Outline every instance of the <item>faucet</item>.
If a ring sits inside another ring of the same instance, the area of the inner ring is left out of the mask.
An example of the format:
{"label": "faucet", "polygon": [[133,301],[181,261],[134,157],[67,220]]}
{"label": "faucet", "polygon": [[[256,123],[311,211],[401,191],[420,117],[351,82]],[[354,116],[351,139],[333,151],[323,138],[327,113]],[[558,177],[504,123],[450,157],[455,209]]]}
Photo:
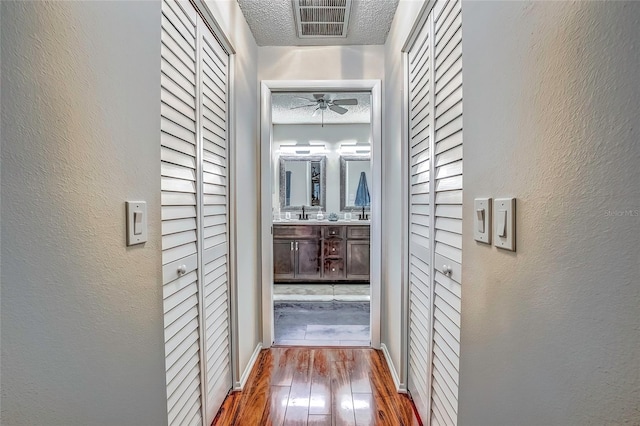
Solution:
{"label": "faucet", "polygon": [[299,220],[308,220],[308,216],[305,212],[305,207],[303,204],[302,209],[302,214],[299,214]]}
{"label": "faucet", "polygon": [[358,216],[359,220],[368,220],[368,216],[369,215],[365,214],[365,208],[363,205],[362,210],[362,214],[361,214]]}

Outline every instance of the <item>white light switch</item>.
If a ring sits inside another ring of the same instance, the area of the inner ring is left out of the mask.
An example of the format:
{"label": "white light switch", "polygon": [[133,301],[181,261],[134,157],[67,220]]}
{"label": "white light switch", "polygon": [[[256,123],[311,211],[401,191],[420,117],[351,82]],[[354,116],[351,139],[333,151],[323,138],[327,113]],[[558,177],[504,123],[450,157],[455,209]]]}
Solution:
{"label": "white light switch", "polygon": [[474,203],[475,214],[474,221],[474,239],[480,242],[490,244],[491,240],[490,228],[491,212],[491,198],[475,198]]}
{"label": "white light switch", "polygon": [[134,211],[134,235],[141,235],[143,230],[142,222],[143,220],[143,216],[142,211],[136,210],[138,211]]}
{"label": "white light switch", "polygon": [[502,199],[495,199],[493,208],[494,212],[494,246],[507,250],[515,251],[515,231],[516,227],[515,222],[516,198],[500,198]]}
{"label": "white light switch", "polygon": [[147,209],[146,202],[142,201],[127,201],[126,204],[127,226],[127,245],[129,246],[143,243],[147,241]]}

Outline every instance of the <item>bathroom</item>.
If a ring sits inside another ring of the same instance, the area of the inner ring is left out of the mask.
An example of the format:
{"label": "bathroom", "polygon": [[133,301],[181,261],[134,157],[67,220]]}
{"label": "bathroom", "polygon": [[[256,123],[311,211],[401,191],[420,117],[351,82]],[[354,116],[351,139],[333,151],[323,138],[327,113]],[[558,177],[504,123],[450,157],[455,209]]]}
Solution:
{"label": "bathroom", "polygon": [[272,102],[272,148],[273,264],[274,271],[273,294],[275,344],[289,346],[370,346],[370,245],[371,199],[376,195],[371,193],[371,94],[363,92],[312,93],[273,93]]}

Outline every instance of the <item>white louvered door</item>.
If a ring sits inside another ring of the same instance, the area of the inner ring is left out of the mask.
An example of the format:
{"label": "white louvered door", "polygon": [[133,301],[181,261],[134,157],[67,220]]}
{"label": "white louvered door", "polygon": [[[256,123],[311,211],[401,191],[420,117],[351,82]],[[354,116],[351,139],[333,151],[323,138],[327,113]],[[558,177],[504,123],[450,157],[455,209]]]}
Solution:
{"label": "white louvered door", "polygon": [[462,193],[463,187],[462,128],[462,30],[461,1],[448,1],[434,16],[435,32],[435,229],[435,288],[433,330],[433,368],[432,425],[457,424],[459,371],[462,243]]}
{"label": "white louvered door", "polygon": [[[410,336],[409,385],[412,395],[418,395],[421,404],[416,403],[423,419],[434,425],[457,425],[460,340],[462,238],[462,193],[463,189],[462,124],[462,22],[460,0],[436,2],[426,22],[409,53],[409,86],[411,93],[420,93],[420,81],[429,81],[425,107],[429,111],[420,115],[411,113],[410,120],[412,183],[414,178],[414,167],[419,165],[413,146],[420,142],[419,132],[423,127],[420,120],[428,120],[428,144],[429,182],[426,198],[431,201],[426,208],[430,227],[424,249],[415,243],[418,238],[414,236],[420,228],[415,217],[419,207],[419,198],[413,186],[410,198],[411,230],[409,254],[410,267],[410,318],[423,319],[417,309],[425,298],[416,289],[423,284],[416,276],[415,272],[420,264],[425,268],[423,278],[429,291],[426,295],[428,302],[424,310],[428,315],[424,326],[414,330],[411,322]],[[411,57],[419,58],[422,51],[433,52],[426,62],[430,66],[411,68]],[[420,352],[429,364],[426,372],[415,367],[410,357],[418,357]],[[420,331],[427,335],[426,349],[410,343]],[[410,108],[422,107],[410,97]],[[424,402],[425,389],[429,395]],[[421,383],[417,377],[424,378]]]}
{"label": "white louvered door", "polygon": [[228,279],[228,173],[227,150],[227,112],[228,56],[201,20],[199,33],[201,105],[200,110],[202,141],[202,222],[203,234],[202,255],[204,290],[204,312],[206,371],[207,418],[207,424],[211,423],[228,392],[231,385]]}
{"label": "white louvered door", "polygon": [[431,230],[431,146],[433,91],[431,90],[432,80],[430,73],[432,67],[430,27],[426,27],[419,36],[409,54],[409,157],[410,172],[409,221],[409,316],[409,357],[408,382],[414,402],[420,413],[427,413],[429,409],[429,369],[431,349],[430,345],[431,337],[430,325],[431,307]]}
{"label": "white louvered door", "polygon": [[209,425],[231,386],[227,266],[228,250],[227,81],[228,57],[191,4],[185,1],[164,0],[162,4],[161,69],[161,169],[163,279],[168,425]]}

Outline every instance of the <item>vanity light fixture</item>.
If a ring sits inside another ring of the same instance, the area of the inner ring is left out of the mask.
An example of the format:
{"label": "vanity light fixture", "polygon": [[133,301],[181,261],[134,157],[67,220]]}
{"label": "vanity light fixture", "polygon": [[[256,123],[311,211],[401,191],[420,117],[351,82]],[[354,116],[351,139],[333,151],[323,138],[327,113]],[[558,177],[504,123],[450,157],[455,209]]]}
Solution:
{"label": "vanity light fixture", "polygon": [[324,144],[318,144],[316,145],[281,145],[279,151],[284,154],[312,155],[317,154],[326,153],[326,148]]}
{"label": "vanity light fixture", "polygon": [[371,145],[366,143],[362,143],[358,142],[359,143],[342,143],[338,151],[342,155],[370,155],[371,151]]}

